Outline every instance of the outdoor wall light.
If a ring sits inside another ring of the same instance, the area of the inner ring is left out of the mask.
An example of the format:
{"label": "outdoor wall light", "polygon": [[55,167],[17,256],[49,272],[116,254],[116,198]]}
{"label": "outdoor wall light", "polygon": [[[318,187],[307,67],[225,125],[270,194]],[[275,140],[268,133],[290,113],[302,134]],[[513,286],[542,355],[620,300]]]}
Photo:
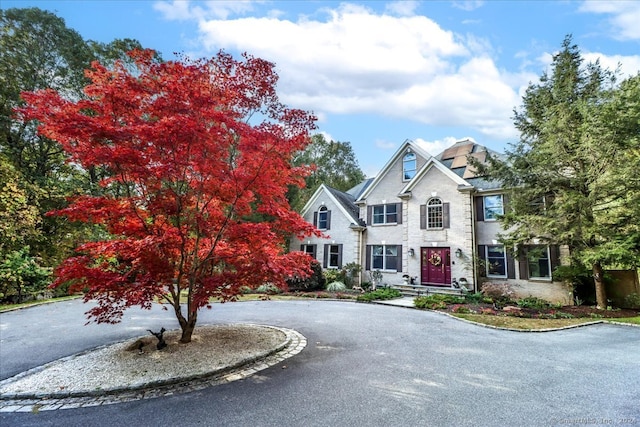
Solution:
{"label": "outdoor wall light", "polygon": [[462,251],[459,247],[455,252],[455,254],[457,258],[461,258],[462,256]]}
{"label": "outdoor wall light", "polygon": [[415,254],[415,252],[413,248],[410,248],[408,251],[408,255],[411,257],[413,257]]}

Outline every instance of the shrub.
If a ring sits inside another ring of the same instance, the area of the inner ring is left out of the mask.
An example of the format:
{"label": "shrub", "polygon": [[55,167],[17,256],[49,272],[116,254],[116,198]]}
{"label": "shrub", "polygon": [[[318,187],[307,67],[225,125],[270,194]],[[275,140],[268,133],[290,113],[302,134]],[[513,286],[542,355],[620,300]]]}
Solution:
{"label": "shrub", "polygon": [[636,309],[640,309],[640,294],[634,293],[627,295],[624,300],[624,304],[625,308]]}
{"label": "shrub", "polygon": [[312,275],[307,278],[294,277],[287,279],[287,283],[289,290],[294,291],[311,291],[320,290],[324,288],[326,281],[323,275],[322,266],[316,261],[311,262]]}
{"label": "shrub", "polygon": [[270,283],[266,283],[266,284],[261,285],[255,290],[257,293],[270,294],[277,294],[282,292],[282,290],[278,288],[278,287]]}
{"label": "shrub", "polygon": [[444,294],[430,294],[432,295],[421,296],[414,299],[414,303],[415,307],[419,308],[434,309],[441,309],[446,308],[447,304],[461,304],[465,302],[465,298],[459,296]]}
{"label": "shrub", "polygon": [[336,281],[329,283],[326,288],[327,291],[332,292],[344,292],[347,288],[345,284],[341,282],[337,281]]}
{"label": "shrub", "polygon": [[546,300],[531,296],[517,300],[516,303],[519,307],[525,308],[540,309],[545,309],[550,307],[550,303]]}
{"label": "shrub", "polygon": [[359,263],[352,262],[347,264],[343,268],[344,282],[347,287],[352,288],[355,283],[355,279],[362,269]]}
{"label": "shrub", "polygon": [[458,313],[463,314],[471,313],[471,310],[466,306],[462,304],[455,304],[452,308],[452,312],[454,313]]}
{"label": "shrub", "polygon": [[482,293],[478,292],[474,293],[468,293],[468,292],[464,294],[464,298],[467,303],[478,303],[482,301],[483,297]]}
{"label": "shrub", "polygon": [[18,303],[34,298],[39,293],[45,290],[50,283],[51,273],[50,269],[42,267],[38,264],[36,259],[29,254],[29,246],[16,251],[10,252],[0,264],[0,300]]}
{"label": "shrub", "polygon": [[496,301],[506,302],[511,301],[515,294],[510,285],[505,283],[497,283],[487,282],[482,285],[481,292],[484,296],[488,297]]}
{"label": "shrub", "polygon": [[398,298],[403,295],[397,289],[391,288],[380,288],[376,290],[358,296],[357,299],[359,301],[369,302],[375,300],[384,300]]}

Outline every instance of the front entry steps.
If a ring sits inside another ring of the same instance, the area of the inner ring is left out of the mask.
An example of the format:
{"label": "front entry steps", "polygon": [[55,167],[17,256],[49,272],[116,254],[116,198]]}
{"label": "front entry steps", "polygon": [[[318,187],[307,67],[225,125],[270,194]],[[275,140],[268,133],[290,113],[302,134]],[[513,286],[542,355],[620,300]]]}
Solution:
{"label": "front entry steps", "polygon": [[413,284],[403,284],[401,285],[392,285],[392,288],[396,289],[401,292],[403,296],[415,297],[418,296],[433,294],[463,295],[460,288],[447,287],[429,286]]}

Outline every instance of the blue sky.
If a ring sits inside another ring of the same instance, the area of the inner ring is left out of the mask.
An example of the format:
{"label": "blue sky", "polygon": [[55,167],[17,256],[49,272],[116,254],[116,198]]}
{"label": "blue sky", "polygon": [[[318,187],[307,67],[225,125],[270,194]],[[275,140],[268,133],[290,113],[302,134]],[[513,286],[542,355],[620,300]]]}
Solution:
{"label": "blue sky", "polygon": [[602,64],[613,69],[620,63],[622,76],[635,75],[640,68],[640,1],[343,1],[239,1],[71,0],[63,1],[1,0],[1,8],[34,6],[54,12],[86,39],[108,42],[116,38],[136,38],[146,47],[158,49],[165,59],[175,59],[173,52],[182,52],[193,58],[210,56],[222,49],[234,54],[245,52],[275,62],[280,78],[278,89],[282,101],[289,106],[314,111],[318,116],[319,131],[336,140],[351,142],[362,169],[370,176],[374,176],[406,138],[416,141],[434,155],[459,139],[470,137],[492,149],[502,151],[519,137],[511,121],[513,109],[520,105],[521,97],[528,84],[538,79],[567,34],[572,34],[588,62],[599,59]]}

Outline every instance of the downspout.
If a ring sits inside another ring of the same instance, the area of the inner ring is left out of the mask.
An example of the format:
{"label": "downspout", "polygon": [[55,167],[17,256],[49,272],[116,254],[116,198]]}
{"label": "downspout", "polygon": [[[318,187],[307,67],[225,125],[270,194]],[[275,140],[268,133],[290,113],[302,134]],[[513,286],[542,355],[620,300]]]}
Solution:
{"label": "downspout", "polygon": [[473,292],[479,292],[478,279],[478,269],[476,263],[477,263],[476,248],[476,211],[474,203],[474,197],[475,191],[473,190],[469,192],[470,199],[471,217],[471,257],[472,261],[471,264],[472,268],[473,286]]}

